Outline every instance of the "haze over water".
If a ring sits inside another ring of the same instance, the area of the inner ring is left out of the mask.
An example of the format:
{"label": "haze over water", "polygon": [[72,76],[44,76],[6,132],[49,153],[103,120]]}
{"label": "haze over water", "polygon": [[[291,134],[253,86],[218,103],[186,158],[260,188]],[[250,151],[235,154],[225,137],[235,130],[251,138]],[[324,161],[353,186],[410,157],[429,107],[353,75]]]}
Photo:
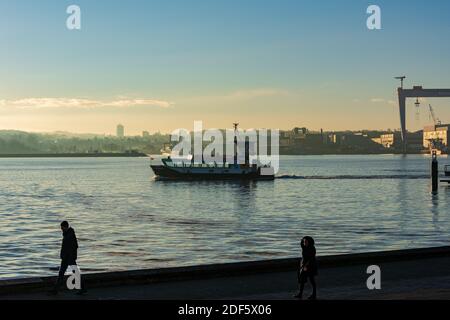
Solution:
{"label": "haze over water", "polygon": [[[299,256],[299,237],[309,234],[317,239],[318,255],[449,245],[450,227],[450,188],[442,184],[438,196],[431,196],[429,178],[430,158],[425,156],[384,156],[296,156],[282,157],[280,174],[275,181],[244,182],[179,182],[155,181],[147,158],[103,158],[33,159],[0,159],[0,278],[28,277],[55,274],[54,268],[59,265],[59,249],[61,238],[59,223],[66,219],[74,226],[79,239],[79,263],[83,271],[125,270],[267,259]],[[440,158],[440,166],[450,163],[449,158]]]}

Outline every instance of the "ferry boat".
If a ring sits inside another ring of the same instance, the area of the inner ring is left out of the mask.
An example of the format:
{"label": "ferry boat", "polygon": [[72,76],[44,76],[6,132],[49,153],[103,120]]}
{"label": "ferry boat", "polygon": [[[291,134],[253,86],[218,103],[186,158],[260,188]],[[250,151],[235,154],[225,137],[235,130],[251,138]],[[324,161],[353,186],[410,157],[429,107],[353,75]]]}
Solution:
{"label": "ferry boat", "polygon": [[258,166],[255,164],[250,166],[235,164],[214,165],[202,164],[181,164],[175,163],[169,158],[161,159],[162,164],[158,165],[152,164],[151,167],[155,174],[158,178],[178,180],[274,180],[274,169],[268,166]]}
{"label": "ferry boat", "polygon": [[[237,151],[234,157],[234,163],[212,164],[201,163],[201,164],[193,163],[192,158],[178,159],[172,159],[168,152],[166,146],[161,158],[151,157],[152,161],[150,165],[157,178],[172,180],[273,180],[275,176],[274,168],[268,165],[264,165],[250,164],[249,157],[249,151],[248,142],[246,142],[245,159],[245,164],[237,164]],[[237,145],[237,138],[235,137],[234,145]],[[235,124],[235,132],[237,132],[237,124]]]}

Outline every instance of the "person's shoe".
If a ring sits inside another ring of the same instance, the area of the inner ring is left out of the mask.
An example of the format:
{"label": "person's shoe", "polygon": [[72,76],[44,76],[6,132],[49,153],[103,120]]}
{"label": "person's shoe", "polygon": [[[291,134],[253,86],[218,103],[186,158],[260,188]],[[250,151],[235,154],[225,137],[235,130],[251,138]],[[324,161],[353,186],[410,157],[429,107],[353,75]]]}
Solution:
{"label": "person's shoe", "polygon": [[47,295],[52,296],[56,296],[58,294],[58,290],[54,289],[53,289],[49,291],[48,290]]}
{"label": "person's shoe", "polygon": [[294,295],[293,294],[293,298],[297,299],[302,300],[302,294],[298,293]]}
{"label": "person's shoe", "polygon": [[308,300],[317,300],[317,299],[316,295],[310,295],[312,296],[308,297]]}
{"label": "person's shoe", "polygon": [[86,295],[87,294],[87,290],[86,289],[82,289],[80,290],[75,294],[82,296],[80,295]]}

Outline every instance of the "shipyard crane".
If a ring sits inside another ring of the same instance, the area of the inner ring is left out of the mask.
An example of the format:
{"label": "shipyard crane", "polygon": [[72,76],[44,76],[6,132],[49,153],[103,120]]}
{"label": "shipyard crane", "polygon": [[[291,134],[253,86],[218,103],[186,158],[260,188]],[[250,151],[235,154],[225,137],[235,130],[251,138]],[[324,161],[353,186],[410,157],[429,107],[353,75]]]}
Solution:
{"label": "shipyard crane", "polygon": [[401,81],[401,87],[403,90],[403,83],[406,78],[406,76],[399,76],[394,78]]}
{"label": "shipyard crane", "polygon": [[436,117],[434,110],[431,104],[429,104],[429,108],[431,117],[435,126],[437,125],[441,125],[441,121],[437,118]]}
{"label": "shipyard crane", "polygon": [[421,86],[415,86],[411,89],[404,89],[403,86],[404,76],[400,77],[397,77],[397,79],[401,80],[401,86],[397,88],[399,105],[400,117],[400,121],[402,133],[403,150],[405,154],[407,150],[407,142],[406,113],[406,99],[409,98],[424,98],[422,97],[449,98],[450,96],[450,89],[425,89]]}

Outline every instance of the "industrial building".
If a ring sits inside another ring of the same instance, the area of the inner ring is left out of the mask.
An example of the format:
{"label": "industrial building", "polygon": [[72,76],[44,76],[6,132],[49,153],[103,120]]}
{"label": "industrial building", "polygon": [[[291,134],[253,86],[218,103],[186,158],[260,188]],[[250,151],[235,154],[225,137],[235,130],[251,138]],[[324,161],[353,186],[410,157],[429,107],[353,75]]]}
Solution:
{"label": "industrial building", "polygon": [[[403,141],[401,132],[398,131],[394,132],[382,134],[378,137],[371,140],[381,145],[386,149],[393,151],[401,151],[403,147]],[[417,132],[407,132],[408,146],[408,152],[412,152],[417,153],[422,151],[423,147],[423,134],[422,130]]]}
{"label": "industrial building", "polygon": [[423,147],[427,149],[431,149],[435,148],[443,152],[448,152],[448,147],[450,144],[450,138],[449,134],[450,124],[439,125],[433,125],[424,127],[423,140]]}

